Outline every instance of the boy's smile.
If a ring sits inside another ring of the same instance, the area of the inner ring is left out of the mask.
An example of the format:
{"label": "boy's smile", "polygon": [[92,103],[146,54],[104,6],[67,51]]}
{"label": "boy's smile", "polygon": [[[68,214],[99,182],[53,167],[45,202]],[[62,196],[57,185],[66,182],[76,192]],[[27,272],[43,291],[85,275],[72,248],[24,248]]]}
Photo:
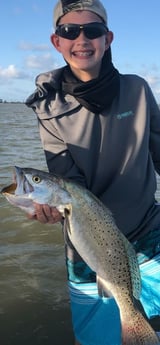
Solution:
{"label": "boy's smile", "polygon": [[[104,54],[105,50],[107,50],[111,43],[114,35],[110,31],[105,33],[101,36],[94,39],[90,39],[86,37],[84,30],[81,30],[78,36],[74,39],[67,39],[56,34],[51,35],[51,40],[56,49],[62,54],[64,58],[70,66],[72,71],[79,79],[83,81],[87,81],[97,77],[98,76],[101,65],[102,58]],[[64,15],[60,20],[59,24],[78,24],[82,26],[89,23],[102,23],[101,18],[94,13],[89,11],[77,11],[73,12],[70,12]]]}

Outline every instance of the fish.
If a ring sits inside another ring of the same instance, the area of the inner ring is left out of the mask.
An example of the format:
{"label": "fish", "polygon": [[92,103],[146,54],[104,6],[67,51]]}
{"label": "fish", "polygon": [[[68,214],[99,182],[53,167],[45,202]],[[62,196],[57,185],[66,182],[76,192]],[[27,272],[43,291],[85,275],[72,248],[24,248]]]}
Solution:
{"label": "fish", "polygon": [[47,204],[51,207],[56,207],[63,217],[69,239],[77,251],[83,259],[96,274],[100,294],[106,293],[114,298],[119,308],[121,321],[122,345],[156,345],[160,344],[160,340],[146,318],[142,314],[135,302],[140,299],[141,287],[141,280],[137,257],[132,245],[122,233],[117,226],[111,211],[94,195],[89,190],[74,182],[44,171],[31,168],[27,168],[15,167],[14,182],[8,186],[4,187],[1,192],[10,203],[31,214],[35,214],[34,203]]}

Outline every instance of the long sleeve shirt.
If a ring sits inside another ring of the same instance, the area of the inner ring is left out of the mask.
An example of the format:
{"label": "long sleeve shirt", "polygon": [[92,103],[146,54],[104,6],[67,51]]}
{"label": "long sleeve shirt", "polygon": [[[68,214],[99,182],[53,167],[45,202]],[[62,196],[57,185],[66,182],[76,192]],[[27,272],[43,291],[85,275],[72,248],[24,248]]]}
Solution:
{"label": "long sleeve shirt", "polygon": [[112,212],[119,229],[132,241],[139,238],[149,231],[160,226],[160,206],[155,205],[156,179],[156,172],[160,175],[160,111],[151,91],[145,80],[135,75],[120,75],[120,91],[113,101],[109,108],[105,109],[99,114],[91,112],[84,107],[72,96],[61,91],[61,79],[63,68],[39,75],[36,80],[37,89],[26,101],[27,105],[33,109],[37,115],[42,143],[45,153],[49,171],[74,180],[82,184],[98,197]]}

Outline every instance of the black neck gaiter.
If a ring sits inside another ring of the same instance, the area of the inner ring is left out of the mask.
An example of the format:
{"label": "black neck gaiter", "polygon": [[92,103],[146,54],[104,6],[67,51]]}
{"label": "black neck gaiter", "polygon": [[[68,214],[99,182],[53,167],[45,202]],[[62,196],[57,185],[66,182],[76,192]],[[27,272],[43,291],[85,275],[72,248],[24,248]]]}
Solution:
{"label": "black neck gaiter", "polygon": [[95,113],[100,113],[103,109],[108,107],[119,92],[119,83],[120,85],[119,77],[119,73],[117,69],[115,69],[112,63],[111,52],[110,47],[105,53],[103,57],[102,62],[101,69],[98,77],[92,80],[85,82],[83,82],[74,76],[68,64],[64,68],[62,84],[62,90],[65,94],[69,94],[75,97],[78,101],[78,102],[89,110]]}

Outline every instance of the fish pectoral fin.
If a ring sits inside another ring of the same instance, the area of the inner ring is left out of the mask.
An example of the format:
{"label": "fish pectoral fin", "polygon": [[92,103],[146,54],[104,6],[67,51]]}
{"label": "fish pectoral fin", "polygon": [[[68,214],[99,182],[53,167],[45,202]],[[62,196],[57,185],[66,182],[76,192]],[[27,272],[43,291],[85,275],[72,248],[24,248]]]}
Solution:
{"label": "fish pectoral fin", "polygon": [[71,210],[67,208],[65,208],[64,211],[65,225],[65,227],[68,233],[69,232],[71,235],[71,231],[70,220]]}
{"label": "fish pectoral fin", "polygon": [[98,291],[99,296],[104,297],[111,297],[112,295],[112,293],[108,290],[107,285],[107,284],[106,280],[105,280],[99,276],[97,274],[96,278]]}

